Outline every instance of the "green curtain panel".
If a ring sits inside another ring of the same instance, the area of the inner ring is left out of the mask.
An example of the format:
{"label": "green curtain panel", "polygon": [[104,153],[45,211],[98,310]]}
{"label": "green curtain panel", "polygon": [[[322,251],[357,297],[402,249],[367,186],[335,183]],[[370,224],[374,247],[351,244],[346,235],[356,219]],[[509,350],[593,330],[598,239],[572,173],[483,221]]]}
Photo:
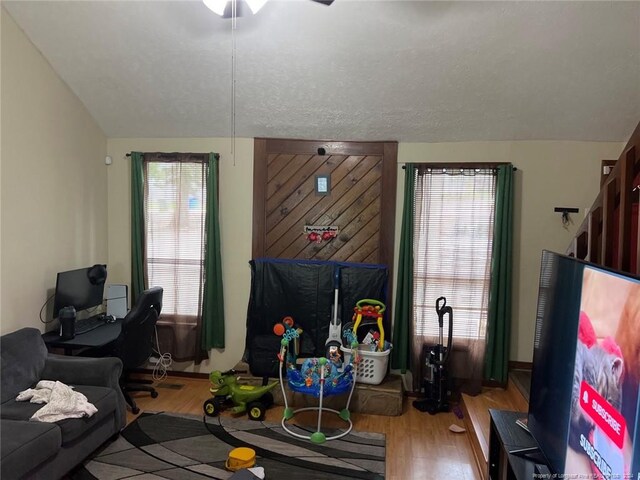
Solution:
{"label": "green curtain panel", "polygon": [[493,249],[491,264],[491,283],[489,295],[489,304],[487,330],[487,341],[485,357],[485,379],[499,382],[503,384],[507,383],[512,301],[512,275],[513,225],[513,165],[499,165],[497,172]]}
{"label": "green curtain panel", "polygon": [[218,170],[219,154],[211,153],[206,171],[207,193],[207,199],[205,225],[205,257],[204,261],[205,271],[204,293],[202,317],[202,348],[207,351],[213,348],[225,348],[225,332],[223,288],[221,254],[218,196]]}
{"label": "green curtain panel", "polygon": [[416,166],[412,164],[406,164],[405,171],[404,200],[398,265],[396,298],[395,302],[393,336],[394,347],[391,354],[392,368],[399,369],[404,374],[410,365],[410,338],[413,304],[413,273],[414,261],[413,257],[414,237],[414,210]]}
{"label": "green curtain panel", "polygon": [[134,305],[139,295],[145,288],[145,282],[144,253],[145,249],[144,230],[145,226],[144,219],[144,191],[143,154],[139,152],[131,152],[131,271],[132,305]]}

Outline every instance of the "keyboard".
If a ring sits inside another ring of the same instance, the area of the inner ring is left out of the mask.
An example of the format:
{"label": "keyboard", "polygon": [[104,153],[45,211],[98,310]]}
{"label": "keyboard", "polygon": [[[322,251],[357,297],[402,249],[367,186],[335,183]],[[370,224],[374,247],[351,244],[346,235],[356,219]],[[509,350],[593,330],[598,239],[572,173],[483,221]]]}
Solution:
{"label": "keyboard", "polygon": [[80,335],[86,333],[95,329],[101,326],[105,325],[104,315],[98,315],[79,320],[77,320],[75,324],[75,334]]}

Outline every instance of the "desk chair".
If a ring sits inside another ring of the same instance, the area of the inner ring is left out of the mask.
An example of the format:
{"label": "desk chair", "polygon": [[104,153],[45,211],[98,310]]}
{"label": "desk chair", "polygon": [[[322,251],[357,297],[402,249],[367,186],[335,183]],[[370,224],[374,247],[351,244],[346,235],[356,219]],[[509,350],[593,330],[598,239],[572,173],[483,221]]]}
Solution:
{"label": "desk chair", "polygon": [[143,365],[153,353],[153,344],[155,336],[155,327],[161,311],[162,305],[163,287],[153,287],[141,293],[133,309],[126,315],[122,322],[122,332],[115,342],[114,353],[123,363],[123,372],[120,383],[126,401],[131,407],[133,413],[138,414],[139,410],[129,392],[136,391],[145,391],[150,392],[153,399],[159,395],[151,385],[141,385],[145,381],[130,382],[129,375],[132,370]]}

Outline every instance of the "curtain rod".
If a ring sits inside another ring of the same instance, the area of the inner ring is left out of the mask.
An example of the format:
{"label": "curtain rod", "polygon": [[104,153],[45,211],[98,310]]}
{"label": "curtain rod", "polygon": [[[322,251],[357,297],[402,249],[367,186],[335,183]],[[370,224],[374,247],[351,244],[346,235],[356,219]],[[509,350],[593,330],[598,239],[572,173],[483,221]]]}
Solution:
{"label": "curtain rod", "polygon": [[[146,153],[150,153],[162,155],[208,155],[208,153],[202,153],[186,152],[188,153],[180,152],[167,153],[159,152],[148,152]],[[219,160],[220,158],[220,154],[216,153],[215,154],[215,158]],[[131,153],[126,153],[125,156],[127,157],[131,157]]]}
{"label": "curtain rod", "polygon": [[[470,169],[475,168],[494,168],[500,165],[504,165],[507,163],[485,164],[478,164],[469,163],[465,164],[454,164],[456,166],[451,166],[452,164],[448,164],[447,166],[438,163],[436,168],[452,168],[456,169],[457,168],[462,169],[466,168]],[[512,170],[517,172],[518,168],[514,166]],[[402,169],[406,169],[406,164],[402,164]],[[428,165],[425,163],[421,163],[417,165]]]}

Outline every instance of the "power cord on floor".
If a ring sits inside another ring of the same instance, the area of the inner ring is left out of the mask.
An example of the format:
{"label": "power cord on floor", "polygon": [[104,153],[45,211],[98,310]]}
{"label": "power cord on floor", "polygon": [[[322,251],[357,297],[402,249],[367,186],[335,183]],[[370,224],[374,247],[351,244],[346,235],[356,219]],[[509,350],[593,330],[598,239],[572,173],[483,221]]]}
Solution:
{"label": "power cord on floor", "polygon": [[152,375],[153,380],[157,382],[164,380],[166,378],[168,369],[172,363],[172,357],[170,353],[161,353],[159,343],[157,328],[155,329],[156,345],[157,349],[153,352],[158,355],[158,359],[153,370]]}

